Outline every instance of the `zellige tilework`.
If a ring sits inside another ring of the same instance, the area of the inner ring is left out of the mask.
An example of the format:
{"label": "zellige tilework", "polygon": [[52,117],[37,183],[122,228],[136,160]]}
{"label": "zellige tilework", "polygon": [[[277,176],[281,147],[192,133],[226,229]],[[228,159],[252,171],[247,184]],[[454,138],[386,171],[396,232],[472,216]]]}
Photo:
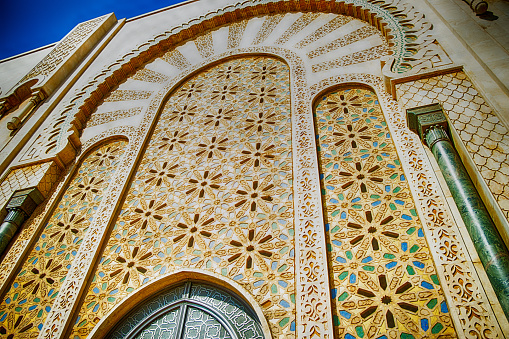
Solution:
{"label": "zellige tilework", "polygon": [[334,313],[333,321],[337,338],[451,338],[456,336],[445,300],[404,173],[376,96],[371,90],[360,87],[346,87],[324,94],[315,105],[315,117],[321,174],[322,192],[326,224],[327,243]]}

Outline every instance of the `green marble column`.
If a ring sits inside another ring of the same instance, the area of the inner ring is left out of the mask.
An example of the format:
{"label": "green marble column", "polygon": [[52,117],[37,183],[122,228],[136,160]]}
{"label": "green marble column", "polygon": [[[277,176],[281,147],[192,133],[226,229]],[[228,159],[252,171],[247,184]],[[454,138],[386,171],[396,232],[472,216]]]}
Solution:
{"label": "green marble column", "polygon": [[9,244],[11,240],[14,236],[18,228],[19,228],[26,218],[25,213],[20,209],[11,209],[8,213],[3,222],[0,226],[0,254],[2,254]]}
{"label": "green marble column", "polygon": [[472,181],[469,176],[453,144],[447,135],[448,122],[439,104],[434,104],[407,110],[408,123],[411,130],[417,133],[430,148],[435,157],[475,247],[482,263],[495,291],[506,316],[509,320],[509,253]]}
{"label": "green marble column", "polygon": [[43,197],[36,187],[19,190],[13,193],[6,207],[7,214],[0,226],[0,256],[5,250],[14,236],[18,229],[31,214],[37,206],[39,204],[43,201]]}

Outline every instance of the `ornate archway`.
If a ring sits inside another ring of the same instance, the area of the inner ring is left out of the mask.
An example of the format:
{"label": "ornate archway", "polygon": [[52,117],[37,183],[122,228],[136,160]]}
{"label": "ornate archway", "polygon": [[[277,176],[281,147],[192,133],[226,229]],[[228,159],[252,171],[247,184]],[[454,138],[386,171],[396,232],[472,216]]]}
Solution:
{"label": "ornate archway", "polygon": [[[69,154],[74,152],[74,148],[79,147],[79,132],[83,129],[82,119],[86,120],[95,109],[100,101],[104,98],[121,82],[131,76],[143,65],[169,50],[173,50],[189,41],[190,37],[198,36],[206,30],[214,30],[229,24],[237,33],[242,32],[245,21],[257,16],[296,12],[311,13],[330,13],[357,18],[364,21],[390,42],[390,52],[392,56],[388,69],[395,73],[411,71],[415,73],[439,65],[450,63],[449,59],[435,40],[432,34],[432,25],[424,19],[424,15],[416,11],[413,6],[394,0],[382,1],[364,0],[357,2],[331,0],[306,2],[296,1],[261,0],[241,2],[192,20],[188,23],[160,34],[138,47],[117,61],[92,79],[60,113],[53,115],[51,124],[46,129],[45,136],[36,142],[23,158],[25,162],[38,156],[53,157],[65,162],[69,161]],[[190,66],[177,51],[174,62],[182,70]],[[204,36],[197,39],[200,44],[210,47],[210,37]],[[383,50],[370,50],[368,54],[384,52]],[[252,46],[258,45],[260,41],[254,40]],[[228,48],[238,47],[230,42]],[[362,55],[356,55],[352,58],[362,58]],[[329,32],[335,30],[329,26]]]}
{"label": "ornate archway", "polygon": [[120,321],[115,328],[106,337],[111,338],[173,338],[177,339],[192,338],[263,339],[264,335],[258,320],[250,307],[226,290],[208,283],[203,283],[195,281],[190,281],[172,287],[139,305],[125,318]]}
{"label": "ornate archway", "polygon": [[[90,113],[104,97],[105,104],[101,108],[119,103],[124,96],[129,97],[131,101],[146,100],[143,105],[122,110],[94,112],[88,127],[110,122],[108,115],[126,119],[138,117],[141,126],[129,151],[130,160],[134,163],[141,155],[142,146],[150,134],[160,108],[169,92],[195,72],[223,58],[246,54],[269,53],[283,58],[290,64],[292,93],[293,156],[297,167],[294,185],[296,189],[295,201],[299,209],[296,221],[297,238],[300,243],[296,247],[299,257],[303,258],[300,285],[297,295],[297,303],[303,305],[297,326],[303,326],[303,334],[325,335],[331,331],[327,317],[328,284],[324,279],[324,252],[320,252],[325,246],[321,238],[322,226],[319,191],[314,150],[312,119],[310,115],[314,89],[310,91],[306,82],[318,69],[291,51],[260,44],[255,47],[229,46],[227,52],[217,53],[214,36],[209,32],[188,43],[187,48],[194,45],[201,61],[179,57],[182,45],[163,51],[170,43],[162,38],[142,48],[136,56],[129,56],[122,65],[117,63],[109,70],[92,81],[87,88],[87,93],[80,93],[58,119],[58,129],[77,123],[71,131],[71,142],[79,143],[77,136],[83,122],[87,120]],[[78,257],[73,277],[82,284],[87,279],[85,270],[90,267],[93,259],[87,252],[96,253],[97,247],[95,241],[99,242],[108,235],[104,225],[111,224],[113,211],[129,178],[129,172],[132,168],[126,166],[116,179],[116,189],[102,206],[99,220],[93,224],[93,236],[88,239]],[[44,335],[49,335],[50,331],[63,328],[70,311],[84,287],[79,284],[68,284],[48,318]],[[138,68],[140,64],[151,61],[155,53],[175,68],[172,77],[165,77],[148,67]],[[365,82],[379,89],[380,79],[372,74],[346,76],[336,79],[328,79],[324,87],[347,81]],[[60,130],[52,130],[52,145],[67,141],[68,135]],[[269,14],[258,27],[268,35],[275,19]],[[151,93],[147,90],[128,88],[134,81],[142,81],[156,89]],[[237,22],[226,28],[228,35],[242,28],[242,22]],[[397,105],[385,98],[384,107],[387,111],[398,110]],[[114,88],[120,81],[135,73],[122,87],[108,94],[110,88]],[[271,38],[273,42],[283,40],[285,31]],[[308,59],[321,58],[319,51]],[[359,60],[369,63],[369,56],[363,59],[361,54]],[[186,247],[193,244],[188,236]],[[355,7],[350,6],[349,12],[356,12]],[[369,32],[369,26],[359,27]],[[303,19],[291,23],[302,23]],[[231,255],[232,261],[239,259]],[[217,120],[213,124],[224,122]],[[305,270],[312,266],[314,270]],[[424,154],[419,155],[419,162]],[[398,127],[404,130],[404,125]]]}

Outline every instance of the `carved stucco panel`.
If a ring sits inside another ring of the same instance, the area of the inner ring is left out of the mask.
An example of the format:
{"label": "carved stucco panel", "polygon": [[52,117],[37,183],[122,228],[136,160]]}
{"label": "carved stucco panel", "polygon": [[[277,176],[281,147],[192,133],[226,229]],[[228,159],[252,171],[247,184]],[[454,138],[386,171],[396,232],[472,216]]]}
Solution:
{"label": "carved stucco panel", "polygon": [[[296,256],[301,260],[298,265],[296,281],[298,282],[297,299],[297,320],[299,337],[310,337],[315,334],[321,337],[332,337],[332,327],[331,323],[328,278],[321,211],[316,153],[314,149],[311,106],[307,100],[304,69],[299,58],[291,52],[275,48],[265,48],[261,47],[235,50],[216,56],[197,65],[174,79],[152,98],[150,106],[138,131],[148,131],[165,94],[173,88],[181,79],[212,62],[234,55],[266,53],[284,58],[290,64],[292,83],[292,109],[294,116],[293,138],[297,140],[304,139],[303,143],[294,143],[294,160],[296,168],[300,168],[297,175],[304,180],[294,180],[295,200],[303,202],[306,207],[299,211],[295,221],[296,238],[300,239],[296,244]],[[93,224],[77,255],[75,263],[71,269],[70,274],[73,278],[68,281],[55,301],[55,305],[48,317],[40,337],[47,338],[59,336],[70,316],[80,291],[88,274],[87,268],[92,264],[93,255],[104,237],[106,227],[110,222],[115,203],[120,198],[118,194],[127,182],[128,173],[133,170],[130,166],[139,155],[143,141],[148,135],[140,132],[137,137],[132,138],[116,177],[112,180],[110,193],[99,208],[98,217]],[[315,192],[310,196],[308,189]],[[315,279],[318,275],[321,279]],[[59,329],[56,333],[54,329]]]}

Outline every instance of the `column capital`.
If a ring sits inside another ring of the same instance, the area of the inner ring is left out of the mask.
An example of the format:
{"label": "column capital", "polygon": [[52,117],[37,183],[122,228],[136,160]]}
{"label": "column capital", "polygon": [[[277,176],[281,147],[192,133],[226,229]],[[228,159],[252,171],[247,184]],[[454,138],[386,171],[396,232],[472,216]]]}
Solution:
{"label": "column capital", "polygon": [[24,189],[18,190],[13,193],[5,208],[7,210],[7,214],[0,226],[0,255],[3,253],[16,233],[23,223],[32,213],[39,204],[43,201],[44,197],[39,191],[37,187],[31,187]]}
{"label": "column capital", "polygon": [[32,93],[30,100],[32,100],[36,105],[46,98],[46,96],[45,92],[41,89]]}
{"label": "column capital", "polygon": [[18,190],[13,193],[9,201],[6,206],[6,210],[10,212],[12,210],[20,210],[24,212],[26,216],[30,216],[37,206],[42,202],[44,198],[37,187],[29,188]]}
{"label": "column capital", "polygon": [[475,14],[480,15],[481,15],[487,12],[488,10],[488,4],[486,1],[482,0],[462,0],[467,3],[474,12]]}
{"label": "column capital", "polygon": [[429,138],[427,135],[431,130],[438,130],[442,141],[446,137],[449,130],[448,121],[444,112],[440,104],[438,102],[433,104],[411,108],[406,110],[407,116],[407,122],[409,129],[419,135],[422,141],[426,143],[430,148],[431,146]]}

